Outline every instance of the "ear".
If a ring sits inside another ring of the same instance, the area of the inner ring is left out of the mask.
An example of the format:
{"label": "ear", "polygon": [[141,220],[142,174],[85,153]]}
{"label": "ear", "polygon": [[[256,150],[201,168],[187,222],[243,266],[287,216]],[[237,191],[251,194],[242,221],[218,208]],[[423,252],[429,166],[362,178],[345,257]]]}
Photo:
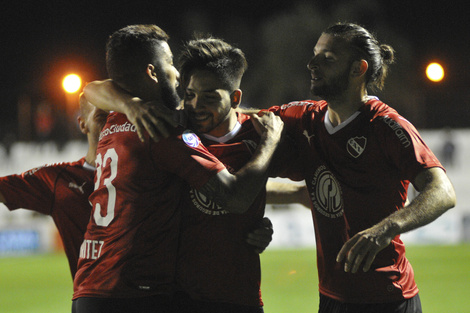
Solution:
{"label": "ear", "polygon": [[146,70],[146,75],[151,79],[158,83],[158,80],[157,75],[155,70],[155,66],[152,64],[148,64]]}
{"label": "ear", "polygon": [[365,74],[368,68],[368,62],[365,60],[363,59],[359,61],[354,61],[352,65],[351,72],[352,75],[357,77],[361,76]]}
{"label": "ear", "polygon": [[231,107],[235,109],[236,108],[240,105],[242,96],[242,92],[240,89],[236,89],[235,92],[234,90],[230,96],[231,100]]}
{"label": "ear", "polygon": [[80,131],[84,134],[87,134],[89,131],[84,120],[83,120],[82,116],[78,116],[77,119],[79,126]]}

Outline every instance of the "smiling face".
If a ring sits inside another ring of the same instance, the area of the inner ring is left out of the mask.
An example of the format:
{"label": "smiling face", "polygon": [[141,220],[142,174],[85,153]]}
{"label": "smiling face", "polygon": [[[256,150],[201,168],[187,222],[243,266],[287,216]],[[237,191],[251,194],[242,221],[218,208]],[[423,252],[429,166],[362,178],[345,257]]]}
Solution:
{"label": "smiling face", "polygon": [[194,70],[191,75],[185,90],[184,101],[184,107],[188,114],[189,119],[196,132],[205,133],[218,137],[225,135],[234,127],[237,119],[235,111],[231,109],[237,107],[240,99],[241,91],[237,90],[232,93],[228,90],[223,88],[223,84],[215,74],[209,71],[203,70]]}
{"label": "smiling face", "polygon": [[344,39],[327,34],[323,34],[318,40],[313,52],[313,56],[307,66],[311,73],[311,91],[313,95],[320,97],[326,100],[340,96],[348,89],[350,76],[351,62],[350,48],[348,44]]}

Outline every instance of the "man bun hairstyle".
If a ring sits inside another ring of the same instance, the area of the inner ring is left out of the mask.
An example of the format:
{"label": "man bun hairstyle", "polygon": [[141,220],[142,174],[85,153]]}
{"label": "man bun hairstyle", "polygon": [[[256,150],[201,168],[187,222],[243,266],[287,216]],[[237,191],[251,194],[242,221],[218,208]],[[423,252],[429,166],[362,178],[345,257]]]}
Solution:
{"label": "man bun hairstyle", "polygon": [[373,34],[361,26],[353,23],[337,23],[327,29],[324,33],[343,38],[350,44],[353,49],[353,59],[358,60],[363,59],[367,61],[369,66],[366,75],[366,83],[368,87],[374,90],[381,90],[384,86],[386,76],[387,77],[389,69],[389,65],[393,63],[395,59],[395,51],[390,45],[384,44],[380,44]]}

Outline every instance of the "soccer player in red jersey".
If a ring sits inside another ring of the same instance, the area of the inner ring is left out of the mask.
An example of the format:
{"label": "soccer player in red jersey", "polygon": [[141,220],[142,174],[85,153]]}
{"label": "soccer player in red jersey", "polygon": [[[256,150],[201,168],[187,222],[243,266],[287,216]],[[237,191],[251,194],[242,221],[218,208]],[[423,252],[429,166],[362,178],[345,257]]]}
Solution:
{"label": "soccer player in red jersey", "polygon": [[[318,39],[308,66],[311,73],[311,93],[323,100],[319,101],[310,100],[294,102],[270,109],[281,116],[289,133],[294,136],[301,152],[302,172],[310,193],[317,246],[317,260],[320,294],[320,312],[421,312],[421,306],[412,268],[405,255],[405,249],[400,234],[428,224],[455,205],[455,195],[453,187],[440,163],[424,142],[413,125],[390,107],[376,98],[368,96],[368,88],[382,88],[389,64],[393,61],[394,52],[391,46],[380,44],[369,31],[355,24],[341,23],[328,28]],[[410,182],[421,193],[406,206],[407,190]]]}
{"label": "soccer player in red jersey", "polygon": [[72,276],[75,276],[81,243],[90,217],[91,207],[88,201],[88,197],[92,192],[94,183],[95,157],[99,133],[106,120],[107,113],[98,109],[87,102],[84,96],[80,94],[80,114],[78,118],[80,130],[87,135],[88,149],[86,156],[75,162],[67,162],[47,165],[29,170],[19,175],[12,175],[0,178],[0,200],[11,210],[22,208],[39,212],[51,216],[59,232],[69,264]]}
{"label": "soccer player in red jersey", "polygon": [[[169,136],[156,142],[148,140],[149,135],[145,133],[145,142],[139,141],[135,126],[123,114],[115,112],[110,114],[101,133],[97,151],[95,189],[90,198],[93,206],[92,216],[81,248],[77,274],[74,281],[74,312],[165,312],[169,310],[169,300],[173,291],[180,217],[181,192],[189,184],[232,213],[244,213],[255,199],[266,178],[269,164],[283,128],[279,118],[270,115],[256,120],[262,131],[260,143],[251,160],[234,175],[229,173],[223,164],[207,151],[195,134],[178,127],[171,130]],[[109,38],[107,46],[107,65],[109,75],[121,88],[145,100],[154,100],[165,103],[171,108],[179,104],[175,89],[177,83],[178,73],[174,67],[166,33],[155,25],[131,25],[116,32]]]}
{"label": "soccer player in red jersey", "polygon": [[[224,312],[250,313],[263,312],[260,288],[261,278],[259,254],[253,252],[253,247],[247,244],[245,238],[247,233],[259,227],[263,220],[265,204],[265,191],[260,192],[253,204],[244,214],[237,215],[232,214],[192,187],[184,195],[177,267],[177,280],[180,290],[175,299],[178,305],[178,312],[205,312],[209,313]],[[236,173],[251,159],[253,153],[260,141],[260,137],[249,116],[235,111],[241,102],[242,92],[239,88],[247,63],[243,52],[220,39],[210,37],[191,40],[183,47],[180,58],[180,69],[182,85],[184,92],[184,110],[188,116],[191,127],[199,134],[202,141],[209,151],[221,161],[231,172]]]}

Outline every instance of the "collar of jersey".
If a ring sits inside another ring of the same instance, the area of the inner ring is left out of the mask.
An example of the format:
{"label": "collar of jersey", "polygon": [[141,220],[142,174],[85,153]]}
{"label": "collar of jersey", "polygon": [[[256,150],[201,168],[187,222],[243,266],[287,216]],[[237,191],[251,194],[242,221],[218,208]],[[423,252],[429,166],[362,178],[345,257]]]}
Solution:
{"label": "collar of jersey", "polygon": [[220,137],[216,137],[208,134],[202,134],[202,136],[209,140],[220,143],[224,143],[227,142],[232,139],[238,134],[240,130],[242,125],[237,121],[237,122],[234,128],[229,132],[223,136]]}
{"label": "collar of jersey", "polygon": [[88,163],[85,161],[83,165],[83,168],[87,170],[94,171],[97,169],[92,165]]}
{"label": "collar of jersey", "polygon": [[354,120],[360,113],[360,111],[357,111],[347,119],[343,122],[336,126],[333,126],[329,118],[329,111],[327,110],[325,114],[324,121],[325,127],[329,134],[331,135],[341,130],[342,129]]}

